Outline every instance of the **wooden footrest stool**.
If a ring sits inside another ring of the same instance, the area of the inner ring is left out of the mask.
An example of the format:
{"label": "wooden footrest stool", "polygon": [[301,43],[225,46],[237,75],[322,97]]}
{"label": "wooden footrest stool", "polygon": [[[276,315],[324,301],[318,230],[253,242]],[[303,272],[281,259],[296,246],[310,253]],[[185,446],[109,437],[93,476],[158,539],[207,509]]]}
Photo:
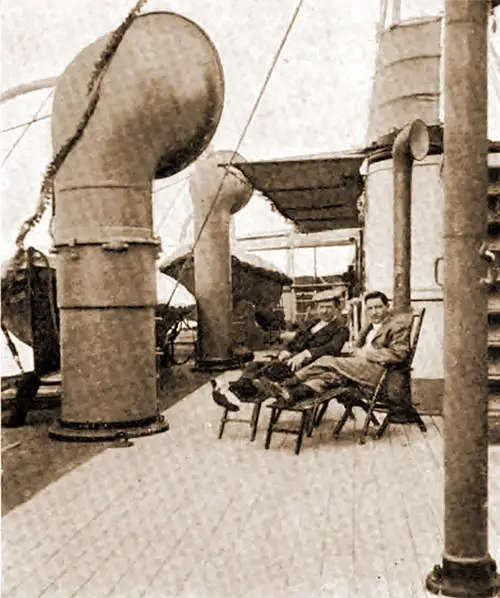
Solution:
{"label": "wooden footrest stool", "polygon": [[[335,397],[324,394],[319,396],[305,399],[291,405],[284,404],[282,401],[277,400],[268,406],[271,410],[271,414],[266,435],[265,448],[268,449],[270,445],[272,434],[276,432],[297,435],[295,454],[299,455],[302,444],[304,434],[305,432],[309,438],[312,434],[318,410],[326,403]],[[289,426],[279,425],[278,421],[282,411],[296,412],[301,414],[300,424],[298,428],[294,428]]]}
{"label": "wooden footrest stool", "polygon": [[266,397],[256,397],[255,399],[242,402],[241,404],[247,404],[245,403],[253,404],[253,407],[250,419],[234,417],[229,417],[230,412],[228,408],[224,408],[219,427],[219,433],[218,438],[221,439],[223,435],[226,423],[245,423],[250,425],[251,431],[250,441],[254,441],[256,436],[262,403],[266,400]]}

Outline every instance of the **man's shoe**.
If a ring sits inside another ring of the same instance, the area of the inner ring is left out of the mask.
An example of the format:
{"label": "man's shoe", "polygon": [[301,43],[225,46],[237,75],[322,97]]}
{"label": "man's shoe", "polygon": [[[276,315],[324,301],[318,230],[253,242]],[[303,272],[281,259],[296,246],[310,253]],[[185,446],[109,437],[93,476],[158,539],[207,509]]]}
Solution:
{"label": "man's shoe", "polygon": [[247,377],[242,377],[235,381],[229,382],[228,388],[240,401],[245,402],[253,402],[255,398],[259,395],[259,390],[253,380]]}
{"label": "man's shoe", "polygon": [[290,397],[290,393],[279,384],[270,380],[266,376],[261,376],[258,380],[253,381],[258,387],[260,392],[266,395],[270,398],[273,397],[277,399],[287,401]]}

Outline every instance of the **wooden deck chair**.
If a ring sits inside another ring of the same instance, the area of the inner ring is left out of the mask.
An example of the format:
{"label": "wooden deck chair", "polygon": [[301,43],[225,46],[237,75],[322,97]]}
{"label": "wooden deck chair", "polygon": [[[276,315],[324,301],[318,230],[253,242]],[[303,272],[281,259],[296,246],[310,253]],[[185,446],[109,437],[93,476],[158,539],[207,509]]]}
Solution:
{"label": "wooden deck chair", "polygon": [[[316,396],[304,399],[292,405],[283,406],[279,400],[266,406],[272,410],[269,421],[266,435],[265,448],[268,449],[270,445],[273,433],[279,433],[292,434],[297,436],[295,451],[296,456],[300,453],[304,435],[311,437],[313,432],[318,411],[333,399],[338,398],[347,391],[343,388],[336,388]],[[298,413],[300,414],[299,426],[295,425],[297,422],[292,421],[280,423],[279,419],[283,411]],[[370,415],[372,422],[378,425],[378,421],[373,413]],[[367,410],[368,406],[364,403],[359,406]]]}
{"label": "wooden deck chair", "polygon": [[[344,412],[341,418],[334,427],[333,436],[337,437],[352,413],[353,407],[360,407],[367,413],[360,438],[361,445],[365,443],[370,422],[378,426],[378,422],[374,416],[374,412],[385,412],[386,416],[375,434],[376,439],[381,438],[390,423],[396,408],[391,407],[390,399],[387,395],[386,383],[389,372],[394,368],[403,369],[411,373],[413,360],[417,347],[423,320],[425,313],[425,308],[413,311],[410,335],[410,352],[408,358],[404,364],[386,367],[382,373],[374,390],[369,388],[354,384],[346,389],[346,395],[343,402],[344,406]],[[408,423],[416,423],[422,432],[426,432],[426,427],[411,400],[411,385],[409,386],[410,399],[404,411]],[[317,419],[321,419],[322,414],[320,412]],[[401,407],[397,407],[399,412]]]}

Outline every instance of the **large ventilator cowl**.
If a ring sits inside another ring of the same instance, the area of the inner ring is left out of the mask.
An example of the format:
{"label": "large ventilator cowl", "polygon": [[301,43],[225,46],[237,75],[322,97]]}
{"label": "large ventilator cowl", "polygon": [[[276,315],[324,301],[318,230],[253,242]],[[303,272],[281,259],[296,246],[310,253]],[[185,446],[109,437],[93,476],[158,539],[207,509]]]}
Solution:
{"label": "large ventilator cowl", "polygon": [[198,336],[196,360],[199,367],[208,369],[231,367],[233,359],[232,301],[230,234],[230,217],[247,204],[252,194],[252,186],[237,172],[226,164],[244,160],[239,154],[228,150],[220,150],[198,163],[190,179],[190,191],[194,205],[195,235],[197,242],[194,249],[195,288],[198,311]]}
{"label": "large ventilator cowl", "polygon": [[[66,170],[74,181],[80,173],[87,177],[94,172],[97,177],[111,175],[137,183],[137,177],[158,178],[170,176],[183,169],[197,158],[207,146],[216,131],[222,112],[224,97],[223,71],[217,51],[203,30],[190,20],[173,13],[160,12],[147,14],[137,18],[125,35],[107,68],[101,83],[99,105],[86,128],[84,138],[77,144],[93,148],[84,161],[79,152],[72,152],[66,160]],[[59,79],[55,94],[52,127],[54,151],[58,149],[67,138],[74,134],[77,124],[88,104],[87,87],[96,63],[110,38],[108,34],[85,48],[70,65]],[[66,178],[61,170],[58,177],[59,182]]]}
{"label": "large ventilator cowl", "polygon": [[[112,439],[120,429],[130,435],[148,434],[165,428],[156,408],[155,324],[157,240],[153,233],[151,190],[153,178],[171,176],[194,161],[207,146],[217,127],[222,112],[224,91],[223,74],[217,51],[204,32],[194,23],[174,13],[160,12],[143,15],[136,19],[127,31],[102,76],[98,104],[82,134],[55,177],[55,243],[58,253],[58,301],[61,312],[61,360],[63,395],[61,422],[49,432],[56,438],[73,440]],[[89,101],[88,86],[93,70],[110,38],[106,35],[82,51],[60,78],[56,90],[52,122],[54,153],[74,133]]]}
{"label": "large ventilator cowl", "polygon": [[190,177],[189,188],[191,197],[196,208],[201,204],[206,205],[205,211],[208,211],[216,198],[216,202],[213,206],[214,210],[228,211],[232,216],[247,204],[252,194],[252,186],[235,167],[231,166],[234,162],[240,162],[245,160],[239,153],[229,150],[219,150],[198,161]]}

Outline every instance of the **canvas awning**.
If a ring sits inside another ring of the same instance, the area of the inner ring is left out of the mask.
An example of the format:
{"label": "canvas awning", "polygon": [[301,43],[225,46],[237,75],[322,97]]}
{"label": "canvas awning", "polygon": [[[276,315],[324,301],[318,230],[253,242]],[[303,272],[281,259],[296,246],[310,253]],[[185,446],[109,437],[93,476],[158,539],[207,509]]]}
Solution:
{"label": "canvas awning", "polygon": [[366,156],[361,152],[343,152],[319,156],[255,162],[235,162],[234,166],[239,169],[256,189],[262,192],[282,215],[294,222],[298,230],[303,233],[361,227],[357,207],[357,200],[363,189],[363,181],[360,172],[361,165]]}

